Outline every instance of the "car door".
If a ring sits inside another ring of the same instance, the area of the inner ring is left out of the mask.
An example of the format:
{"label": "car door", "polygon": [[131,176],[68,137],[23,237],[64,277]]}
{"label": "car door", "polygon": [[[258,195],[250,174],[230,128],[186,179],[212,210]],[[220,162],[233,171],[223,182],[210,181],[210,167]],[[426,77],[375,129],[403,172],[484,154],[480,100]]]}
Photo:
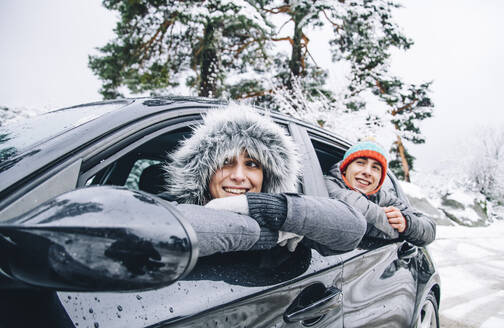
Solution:
{"label": "car door", "polygon": [[[200,258],[193,272],[173,285],[160,289],[127,293],[91,293],[57,292],[58,296],[71,321],[78,327],[122,327],[126,326],[188,327],[343,327],[342,306],[342,277],[343,271],[341,255],[324,257],[314,250],[298,247],[293,254],[284,247],[278,247],[269,251],[228,253]],[[151,132],[147,134],[138,131],[143,137],[127,136],[131,143],[103,141],[103,151],[95,151],[93,156],[84,159],[82,167],[87,168],[80,173],[78,187],[106,184],[119,185],[136,188],[140,185],[136,177],[141,176],[146,167],[157,164],[182,139],[192,133],[190,128],[198,119],[197,115],[190,115],[181,120],[179,116],[173,118],[173,125],[168,120],[158,129],[147,127]],[[313,167],[312,157],[305,156],[302,185],[299,190],[304,193],[319,195],[321,186],[314,183]],[[297,141],[299,136],[295,124],[285,121],[279,122]]]}
{"label": "car door", "polygon": [[[374,240],[364,237],[357,250],[342,255],[343,259],[343,315],[344,327],[406,327],[410,325],[415,309],[417,286],[417,263],[415,259],[417,247],[405,242],[399,242]],[[307,128],[303,133],[313,147],[311,154],[315,154],[320,164],[321,174],[327,174],[331,166],[341,160],[348,145],[342,140],[316,129]],[[398,184],[392,174],[389,174],[383,187],[394,193],[398,197],[403,198],[405,193],[397,192]]]}

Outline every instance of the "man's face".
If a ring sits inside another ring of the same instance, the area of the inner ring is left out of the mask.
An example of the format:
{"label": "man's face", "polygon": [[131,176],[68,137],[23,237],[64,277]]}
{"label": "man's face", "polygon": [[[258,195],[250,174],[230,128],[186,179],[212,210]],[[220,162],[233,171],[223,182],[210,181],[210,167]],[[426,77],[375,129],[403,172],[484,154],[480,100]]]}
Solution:
{"label": "man's face", "polygon": [[262,188],[263,176],[263,172],[261,164],[257,161],[249,157],[249,155],[245,152],[243,152],[236,158],[226,160],[222,168],[218,169],[213,175],[210,180],[209,189],[212,199],[239,195],[244,194],[247,192],[260,192]]}
{"label": "man's face", "polygon": [[358,158],[351,162],[347,167],[344,174],[351,187],[365,194],[367,194],[375,190],[378,186],[381,178],[382,170],[381,164],[377,161],[371,158],[363,157],[362,158]]}

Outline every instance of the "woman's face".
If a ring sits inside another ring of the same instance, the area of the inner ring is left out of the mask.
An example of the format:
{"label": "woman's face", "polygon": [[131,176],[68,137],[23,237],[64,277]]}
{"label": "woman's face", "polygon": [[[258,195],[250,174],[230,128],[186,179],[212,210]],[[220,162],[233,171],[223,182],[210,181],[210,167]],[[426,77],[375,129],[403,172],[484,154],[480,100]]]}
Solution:
{"label": "woman's face", "polygon": [[346,169],[344,174],[347,180],[351,187],[365,194],[367,194],[373,191],[377,188],[381,178],[381,174],[382,170],[381,164],[377,161],[371,158],[366,158],[362,157],[356,159],[349,164]]}
{"label": "woman's face", "polygon": [[242,152],[237,158],[226,160],[223,166],[214,173],[210,180],[209,189],[212,199],[239,195],[244,194],[247,192],[260,192],[262,188],[263,176],[263,172],[261,164],[257,161],[249,157],[249,156],[246,152]]}

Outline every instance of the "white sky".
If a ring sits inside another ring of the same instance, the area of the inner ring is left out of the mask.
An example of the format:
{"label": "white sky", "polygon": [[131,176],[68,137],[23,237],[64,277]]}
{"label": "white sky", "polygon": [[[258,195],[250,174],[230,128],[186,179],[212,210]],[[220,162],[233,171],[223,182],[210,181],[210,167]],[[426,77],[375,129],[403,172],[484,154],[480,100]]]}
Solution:
{"label": "white sky", "polygon": [[0,7],[0,105],[34,108],[56,108],[94,101],[102,99],[98,91],[100,83],[87,66],[88,55],[96,53],[95,48],[106,44],[113,36],[113,29],[115,25],[115,14],[105,9],[99,0],[0,0]]}
{"label": "white sky", "polygon": [[425,120],[423,131],[427,138],[426,144],[412,148],[413,155],[417,156],[419,167],[430,168],[446,159],[453,160],[453,156],[460,156],[467,153],[467,138],[474,134],[475,130],[490,126],[495,126],[504,129],[504,107],[501,100],[502,80],[504,73],[504,39],[502,35],[504,24],[501,16],[504,11],[504,0],[484,0],[480,1],[464,0],[406,0],[403,8],[397,11],[396,19],[407,35],[415,41],[415,45],[408,51],[393,57],[393,66],[400,75],[413,82],[434,80],[433,89],[433,98],[435,105],[434,118]]}
{"label": "white sky", "polygon": [[[464,141],[477,127],[490,125],[504,127],[504,115],[500,97],[503,84],[500,79],[504,74],[504,43],[501,35],[504,25],[500,16],[504,11],[504,0],[472,0],[404,0],[404,8],[396,11],[395,18],[406,34],[414,40],[415,44],[409,51],[397,53],[393,56],[392,70],[409,82],[418,83],[434,79],[433,98],[436,106],[433,118],[425,121],[423,131],[427,138],[426,145],[411,147],[410,151],[417,157],[417,169],[430,169],[457,153],[453,150],[464,146]],[[103,45],[114,36],[112,30],[115,25],[115,14],[103,8],[100,0],[0,0],[0,105],[43,109],[56,108],[99,100],[100,83],[87,66],[89,54],[96,54],[95,48]]]}

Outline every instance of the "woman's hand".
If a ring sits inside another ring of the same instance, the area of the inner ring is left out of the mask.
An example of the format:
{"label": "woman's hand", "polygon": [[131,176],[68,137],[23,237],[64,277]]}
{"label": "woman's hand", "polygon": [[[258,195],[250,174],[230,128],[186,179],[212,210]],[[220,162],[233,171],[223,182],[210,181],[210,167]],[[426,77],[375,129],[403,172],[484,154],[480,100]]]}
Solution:
{"label": "woman's hand", "polygon": [[406,221],[406,220],[400,211],[400,210],[395,207],[391,206],[387,207],[383,207],[383,208],[388,219],[389,224],[400,233],[401,233],[405,231],[407,226]]}

